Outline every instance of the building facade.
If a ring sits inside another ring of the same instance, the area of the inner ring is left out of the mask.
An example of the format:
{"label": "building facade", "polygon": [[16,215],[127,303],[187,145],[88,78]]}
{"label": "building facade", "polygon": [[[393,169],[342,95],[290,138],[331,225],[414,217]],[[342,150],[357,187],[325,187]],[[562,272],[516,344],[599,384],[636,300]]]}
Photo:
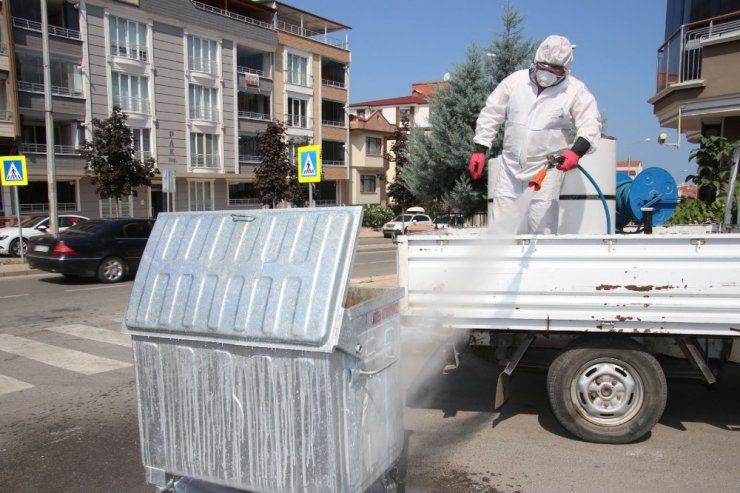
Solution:
{"label": "building facade", "polygon": [[[286,123],[292,147],[305,143],[321,143],[330,159],[321,184],[325,205],[343,203],[348,195],[349,163],[343,152],[348,144],[348,121],[343,111],[348,99],[350,54],[347,41],[334,40],[330,35],[350,28],[277,2],[241,0],[81,0],[70,2],[47,2],[48,10],[58,207],[60,212],[78,212],[90,217],[106,217],[118,214],[150,218],[167,208],[165,192],[172,192],[169,208],[180,211],[219,210],[261,207],[254,185],[254,171],[259,162],[256,137],[275,119]],[[21,212],[48,212],[41,31],[40,2],[10,0],[9,9],[3,8],[12,25],[8,74],[17,73],[16,91],[21,116],[15,138],[19,151],[27,156],[29,185],[21,191]],[[154,158],[161,172],[175,173],[174,192],[157,177],[151,186],[119,204],[99,198],[85,173],[79,150],[82,139],[91,139],[92,119],[106,119],[117,105],[127,114],[138,158]],[[3,200],[4,211],[9,215],[9,201]]]}
{"label": "building facade", "polygon": [[385,206],[389,203],[386,189],[388,166],[387,152],[389,141],[398,127],[389,123],[380,110],[376,110],[365,116],[350,116],[350,150],[352,164],[351,173],[351,203],[361,205],[378,205]]}

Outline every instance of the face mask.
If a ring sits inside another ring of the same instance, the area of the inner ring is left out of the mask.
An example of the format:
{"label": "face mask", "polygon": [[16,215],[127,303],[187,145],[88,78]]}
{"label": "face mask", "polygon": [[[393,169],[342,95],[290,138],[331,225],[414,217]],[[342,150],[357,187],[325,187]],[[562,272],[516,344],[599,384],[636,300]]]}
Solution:
{"label": "face mask", "polygon": [[548,71],[540,70],[535,70],[535,78],[538,85],[543,88],[552,86],[558,81],[559,77],[552,73]]}

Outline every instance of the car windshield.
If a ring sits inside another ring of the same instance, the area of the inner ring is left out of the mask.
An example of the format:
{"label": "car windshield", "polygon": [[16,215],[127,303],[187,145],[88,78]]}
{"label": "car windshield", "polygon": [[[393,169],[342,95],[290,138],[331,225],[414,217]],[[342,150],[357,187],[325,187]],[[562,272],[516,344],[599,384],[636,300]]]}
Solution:
{"label": "car windshield", "polygon": [[411,222],[413,217],[413,215],[409,214],[404,214],[396,217],[393,221],[396,222]]}
{"label": "car windshield", "polygon": [[82,222],[81,222],[74,226],[70,227],[64,231],[60,233],[60,235],[69,236],[83,236],[92,235],[106,223],[105,221],[97,220],[87,220]]}
{"label": "car windshield", "polygon": [[45,217],[33,217],[22,222],[21,225],[22,228],[33,228],[46,219]]}

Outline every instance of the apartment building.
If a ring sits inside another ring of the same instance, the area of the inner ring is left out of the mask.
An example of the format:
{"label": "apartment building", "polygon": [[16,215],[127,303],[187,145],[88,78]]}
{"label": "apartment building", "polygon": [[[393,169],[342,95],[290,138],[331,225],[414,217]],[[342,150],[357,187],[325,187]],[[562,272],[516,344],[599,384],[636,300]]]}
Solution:
{"label": "apartment building", "polygon": [[389,143],[397,127],[393,125],[385,118],[380,110],[375,110],[366,116],[350,116],[350,150],[352,164],[351,173],[351,204],[388,206],[388,199],[386,183],[389,162],[386,158],[386,152],[389,147]]}
{"label": "apartment building", "polygon": [[733,140],[740,139],[740,46],[740,12],[737,1],[715,0],[668,0],[666,8],[665,41],[658,49],[656,94],[649,100],[662,127],[675,129],[686,136],[690,142],[696,143],[702,135],[708,136],[717,135]]}
{"label": "apartment building", "polygon": [[[84,173],[84,163],[78,152],[82,138],[91,138],[91,120],[107,118],[115,105],[127,113],[139,159],[154,158],[160,171],[169,170],[175,174],[174,210],[182,211],[240,209],[261,206],[254,185],[254,171],[259,162],[256,137],[273,119],[287,123],[293,144],[320,142],[325,145],[324,160],[334,144],[341,151],[348,143],[348,124],[343,112],[349,87],[347,72],[350,59],[347,41],[337,42],[328,35],[350,28],[275,1],[229,0],[74,0],[70,2],[48,0],[48,11],[54,122],[54,144],[60,212],[78,212],[91,217],[106,217],[119,213],[140,217],[154,216],[166,208],[162,179],[157,177],[151,186],[119,204],[100,199]],[[15,46],[11,58],[16,62],[18,106],[22,116],[18,143],[28,162],[29,187],[21,193],[22,212],[48,211],[40,8],[37,1],[10,0],[10,15]],[[336,160],[330,160],[321,191],[326,204],[341,204],[349,175],[347,159],[338,152]]]}

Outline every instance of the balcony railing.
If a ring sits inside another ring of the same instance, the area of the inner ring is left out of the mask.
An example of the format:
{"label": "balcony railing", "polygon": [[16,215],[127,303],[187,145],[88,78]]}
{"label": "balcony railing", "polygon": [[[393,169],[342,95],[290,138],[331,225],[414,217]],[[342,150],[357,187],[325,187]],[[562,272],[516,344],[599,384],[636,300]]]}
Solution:
{"label": "balcony railing", "polygon": [[7,54],[7,45],[4,43],[0,43],[0,54]]}
{"label": "balcony railing", "polygon": [[[24,29],[41,33],[42,31],[42,24],[43,23],[27,19],[16,17],[12,17],[12,23],[13,27]],[[76,40],[80,40],[81,36],[79,31],[67,29],[65,28],[52,25],[48,25],[48,34],[56,36]]]}
{"label": "balcony railing", "polygon": [[313,126],[312,118],[298,115],[287,114],[285,116],[286,120],[286,124],[288,127],[301,128],[312,128]]}
{"label": "balcony railing", "polygon": [[327,120],[322,120],[322,124],[323,126],[336,127],[342,128],[346,127],[346,125],[344,121]]}
{"label": "balcony railing", "polygon": [[[82,89],[51,85],[51,91],[52,95],[81,98],[85,96]],[[44,84],[31,82],[18,81],[17,86],[19,91],[44,94]]]}
{"label": "balcony railing", "polygon": [[702,42],[710,39],[719,38],[723,35],[733,32],[740,32],[740,12],[734,13],[684,25],[679,29],[657,50],[657,93],[673,84],[693,81],[701,79],[702,55]]}
{"label": "balcony railing", "polygon": [[345,83],[340,81],[336,81],[327,79],[322,79],[322,84],[326,86],[334,87],[339,88],[345,88]]}
{"label": "balcony railing", "polygon": [[233,19],[245,23],[250,24],[264,28],[274,30],[272,24],[248,17],[241,14],[222,9],[196,1],[192,1],[193,5],[198,9]]}
{"label": "balcony railing", "polygon": [[256,164],[261,162],[261,160],[260,156],[256,155],[254,155],[240,154],[238,159],[240,164]]}
{"label": "balcony railing", "polygon": [[110,47],[112,56],[116,56],[129,59],[142,61],[146,62],[148,59],[148,47],[140,45],[125,43],[120,43],[112,42]]}
{"label": "balcony railing", "polygon": [[[21,143],[21,151],[26,154],[46,154],[47,150],[47,144],[27,143]],[[74,145],[54,145],[54,151],[56,155],[78,155],[80,152],[78,147]]]}
{"label": "balcony railing", "polygon": [[132,97],[114,96],[113,99],[113,104],[120,107],[125,112],[144,114],[150,114],[151,110],[151,103],[149,99]]}
{"label": "balcony railing", "polygon": [[[48,203],[21,203],[20,209],[22,214],[47,213],[49,212],[49,207]],[[62,202],[57,202],[57,210],[60,212],[74,212],[79,210],[75,202],[70,203]]]}
{"label": "balcony railing", "polygon": [[272,79],[272,73],[271,69],[265,70],[242,66],[237,66],[237,73],[244,74],[253,74],[263,78]]}
{"label": "balcony railing", "polygon": [[208,58],[200,57],[188,57],[188,66],[189,70],[194,71],[200,72],[212,75],[216,75],[218,71],[218,64],[217,60]]}
{"label": "balcony railing", "polygon": [[348,42],[329,37],[324,33],[317,32],[302,28],[299,26],[277,20],[277,27],[278,30],[309,39],[338,48],[345,50],[349,49]]}
{"label": "balcony railing", "polygon": [[344,167],[346,163],[345,162],[344,160],[334,160],[322,159],[322,166],[335,167]]}
{"label": "balcony railing", "polygon": [[314,204],[318,207],[324,207],[335,206],[339,205],[336,199],[328,199],[324,200],[316,200]]}
{"label": "balcony railing", "polygon": [[207,121],[215,122],[219,121],[219,113],[218,108],[211,107],[207,106],[194,106],[190,108],[190,119],[202,120]]}
{"label": "balcony railing", "polygon": [[298,86],[307,87],[313,87],[313,76],[305,73],[297,73],[286,70],[286,75],[285,77],[286,83]]}
{"label": "balcony railing", "polygon": [[211,154],[192,154],[191,157],[191,168],[219,168],[220,162],[219,155]]}
{"label": "balcony railing", "polygon": [[269,121],[272,119],[270,114],[259,113],[239,110],[238,113],[239,118],[246,119],[258,120],[263,121]]}
{"label": "balcony railing", "polygon": [[234,199],[230,198],[228,206],[260,206],[262,201],[258,198],[252,198]]}
{"label": "balcony railing", "polygon": [[142,162],[142,163],[147,161],[148,160],[153,157],[151,151],[142,151],[134,150],[134,158]]}
{"label": "balcony railing", "polygon": [[6,122],[10,122],[13,121],[13,112],[8,110],[0,110],[0,121]]}

